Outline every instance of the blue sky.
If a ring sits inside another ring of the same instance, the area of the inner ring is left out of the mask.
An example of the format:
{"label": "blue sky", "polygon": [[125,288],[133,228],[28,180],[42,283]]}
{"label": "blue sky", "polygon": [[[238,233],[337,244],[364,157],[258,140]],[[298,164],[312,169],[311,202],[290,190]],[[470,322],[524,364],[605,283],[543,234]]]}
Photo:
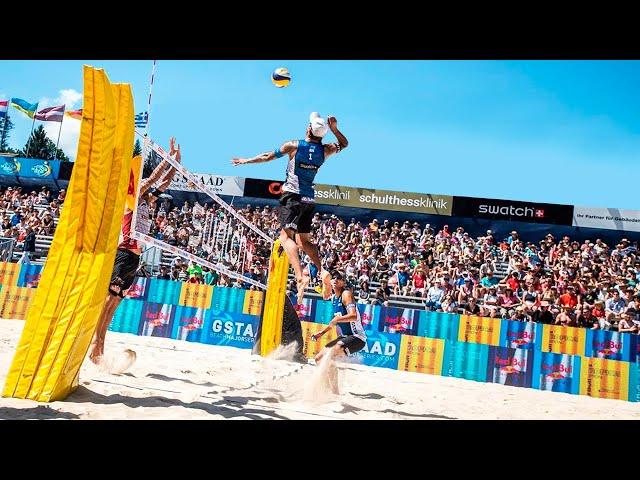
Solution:
{"label": "blue sky", "polygon": [[[285,158],[270,163],[232,167],[229,160],[234,156],[252,156],[280,145],[284,140],[302,138],[311,111],[335,115],[351,146],[325,164],[318,175],[317,182],[384,189],[634,209],[640,209],[636,193],[640,167],[640,61],[295,61],[285,60],[262,61],[158,61],[154,86],[150,129],[152,138],[167,147],[169,135],[175,135],[182,147],[184,165],[196,172],[278,179],[284,178]],[[0,61],[0,98],[18,97],[44,106],[65,103],[71,108],[81,108],[82,63],[105,68],[112,81],[132,83],[137,112],[146,110],[151,61]],[[12,147],[25,145],[32,121],[13,108],[9,111],[16,125],[11,138]],[[61,146],[74,158],[79,123],[65,118]],[[270,83],[270,71],[284,65],[294,77],[289,88],[278,89]],[[55,142],[59,124],[44,124]]]}

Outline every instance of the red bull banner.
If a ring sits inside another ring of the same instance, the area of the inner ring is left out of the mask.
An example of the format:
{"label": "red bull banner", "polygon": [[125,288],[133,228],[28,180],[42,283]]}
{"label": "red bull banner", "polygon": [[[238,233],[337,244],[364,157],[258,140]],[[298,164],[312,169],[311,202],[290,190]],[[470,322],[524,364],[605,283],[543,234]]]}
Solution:
{"label": "red bull banner", "polygon": [[178,305],[206,309],[211,308],[214,287],[207,285],[192,283],[183,283]]}
{"label": "red bull banner", "polygon": [[148,283],[150,283],[146,277],[136,277],[133,283],[127,292],[126,297],[133,299],[144,299]]}
{"label": "red bull banner", "polygon": [[246,291],[242,313],[252,315],[261,315],[264,297],[264,293],[260,290],[250,291]]}
{"label": "red bull banner", "polygon": [[596,358],[591,358],[583,357],[580,377],[580,394],[600,398],[604,398],[622,400],[628,400],[629,396],[629,370],[630,364],[626,362]]}
{"label": "red bull banner", "polygon": [[579,394],[582,356],[547,352],[536,352],[534,358],[534,364],[532,388],[536,389],[573,394]]}
{"label": "red bull banner", "polygon": [[410,335],[414,335],[417,333],[418,317],[418,311],[414,309],[395,307],[389,307],[381,306],[380,317],[382,320],[379,324],[383,332],[394,333],[400,333]]}
{"label": "red bull banner", "polygon": [[301,304],[298,304],[295,296],[291,296],[287,297],[291,300],[291,304],[294,305],[297,310],[297,314],[301,322],[302,321],[313,322],[316,312],[316,307],[318,302],[314,299],[308,298],[304,298]]}
{"label": "red bull banner", "polygon": [[617,360],[631,361],[631,356],[632,338],[634,337],[627,334],[614,331],[600,330],[587,330],[586,335],[586,343],[585,356],[589,357],[602,358]]}
{"label": "red bull banner", "polygon": [[194,342],[200,342],[205,343],[202,338],[202,334],[205,320],[208,310],[200,308],[180,306],[176,306],[175,309],[174,319],[171,332],[171,338],[179,340]]}
{"label": "red bull banner", "polygon": [[26,287],[8,286],[4,285],[0,293],[0,318],[24,320],[26,317],[27,310],[32,300],[36,290]]}
{"label": "red bull banner", "polygon": [[533,361],[534,352],[528,349],[490,346],[488,355],[487,374],[486,381],[490,383],[498,383],[503,385],[530,388],[532,384],[532,376],[534,368]]}
{"label": "red bull banner", "polygon": [[17,285],[21,287],[37,288],[41,276],[41,272],[43,268],[43,265],[33,264],[28,265],[22,265],[18,279]]}
{"label": "red bull banner", "polygon": [[172,305],[144,302],[144,307],[140,321],[140,328],[138,334],[144,336],[170,337],[172,330],[173,313],[176,307]]}
{"label": "red bull banner", "polygon": [[542,335],[542,324],[538,324],[531,322],[525,322],[511,321],[506,319],[502,321],[500,336],[500,346],[512,348],[534,349],[536,342]]}
{"label": "red bull banner", "polygon": [[463,342],[498,346],[500,342],[501,319],[496,319],[466,315],[461,315],[460,318],[458,334],[458,341]]}
{"label": "red bull banner", "polygon": [[445,340],[420,337],[408,335],[403,335],[401,340],[398,365],[398,370],[430,374],[433,375],[440,375],[442,370]]}
{"label": "red bull banner", "polygon": [[365,329],[368,330],[378,326],[379,324],[380,313],[381,307],[376,305],[366,304],[356,304],[360,314],[362,323]]}
{"label": "red bull banner", "polygon": [[542,331],[541,351],[545,352],[564,353],[575,355],[584,355],[585,351],[586,335],[587,329],[575,327],[567,327],[559,325],[550,325],[544,324]]}
{"label": "red bull banner", "polygon": [[22,264],[14,263],[0,262],[0,285],[7,286],[17,286],[18,279],[20,274]]}

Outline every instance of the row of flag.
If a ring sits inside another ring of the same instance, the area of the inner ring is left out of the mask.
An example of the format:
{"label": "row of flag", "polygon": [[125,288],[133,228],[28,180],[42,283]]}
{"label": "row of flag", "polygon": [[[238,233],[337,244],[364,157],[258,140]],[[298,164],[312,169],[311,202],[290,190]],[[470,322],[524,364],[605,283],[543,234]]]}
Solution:
{"label": "row of flag", "polygon": [[[49,107],[37,111],[38,107],[38,102],[32,104],[22,99],[16,98],[11,98],[11,100],[0,100],[0,118],[4,118],[7,114],[9,105],[24,113],[30,118],[41,121],[62,122],[64,115],[77,120],[82,120],[82,109],[72,110],[65,111],[65,105]],[[142,112],[135,115],[135,126],[143,128],[148,124],[148,112]]]}

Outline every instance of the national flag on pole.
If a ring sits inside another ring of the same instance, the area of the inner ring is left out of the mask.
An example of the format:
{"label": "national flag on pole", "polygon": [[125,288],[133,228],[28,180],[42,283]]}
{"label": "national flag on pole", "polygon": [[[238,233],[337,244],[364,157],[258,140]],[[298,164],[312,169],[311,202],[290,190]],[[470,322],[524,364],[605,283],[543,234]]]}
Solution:
{"label": "national flag on pole", "polygon": [[0,118],[4,118],[7,114],[8,110],[8,100],[1,100],[0,103]]}
{"label": "national flag on pole", "polygon": [[64,114],[65,105],[59,105],[61,106],[48,107],[43,109],[39,111],[35,114],[35,119],[38,120],[43,121],[62,122]]}
{"label": "national flag on pole", "polygon": [[135,126],[138,127],[146,127],[148,120],[148,112],[144,111],[146,112],[142,112],[135,115]]}
{"label": "national flag on pole", "polygon": [[76,110],[66,111],[65,114],[66,115],[77,120],[82,120],[82,109],[80,109]]}
{"label": "national flag on pole", "polygon": [[22,99],[16,98],[11,98],[11,106],[26,114],[30,118],[34,118],[34,116],[38,106],[38,103],[31,104]]}

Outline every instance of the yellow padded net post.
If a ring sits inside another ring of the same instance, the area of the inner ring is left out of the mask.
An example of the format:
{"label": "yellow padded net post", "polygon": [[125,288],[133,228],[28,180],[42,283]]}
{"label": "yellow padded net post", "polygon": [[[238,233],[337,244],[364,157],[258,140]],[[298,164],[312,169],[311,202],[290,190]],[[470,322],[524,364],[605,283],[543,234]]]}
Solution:
{"label": "yellow padded net post", "polygon": [[260,356],[266,356],[280,345],[282,338],[283,317],[289,261],[286,253],[278,238],[274,243],[270,259],[270,267],[266,293],[264,303],[264,308],[261,326],[260,343]]}
{"label": "yellow padded net post", "polygon": [[63,399],[77,388],[80,367],[87,351],[106,297],[117,246],[133,151],[134,129],[133,98],[129,84],[111,84],[104,70],[84,65],[83,116],[77,155],[65,203],[34,300],[28,312],[24,329],[10,368],[3,392],[4,396],[49,402]]}

